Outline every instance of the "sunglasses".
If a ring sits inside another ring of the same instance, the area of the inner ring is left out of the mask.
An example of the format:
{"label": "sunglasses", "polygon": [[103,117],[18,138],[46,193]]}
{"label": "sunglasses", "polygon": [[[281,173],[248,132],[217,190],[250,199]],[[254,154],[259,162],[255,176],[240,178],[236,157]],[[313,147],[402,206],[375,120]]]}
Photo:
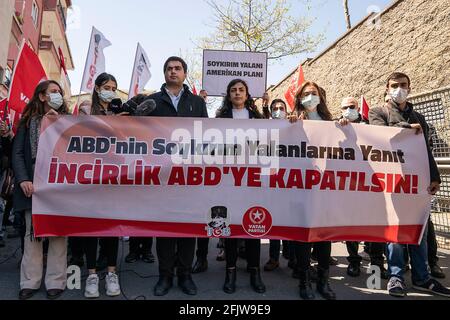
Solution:
{"label": "sunglasses", "polygon": [[356,109],[356,106],[354,105],[350,105],[348,106],[344,106],[343,105],[342,110],[352,109]]}

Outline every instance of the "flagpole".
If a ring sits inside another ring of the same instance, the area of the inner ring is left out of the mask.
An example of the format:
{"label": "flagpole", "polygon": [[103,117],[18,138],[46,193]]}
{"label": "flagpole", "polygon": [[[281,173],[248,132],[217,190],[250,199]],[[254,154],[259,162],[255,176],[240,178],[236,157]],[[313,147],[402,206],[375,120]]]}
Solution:
{"label": "flagpole", "polygon": [[25,37],[22,41],[22,42],[18,55],[17,59],[16,59],[14,68],[9,87],[7,101],[11,100],[10,99],[12,84],[13,84],[16,73],[17,68],[16,67],[20,58],[25,45]]}
{"label": "flagpole", "polygon": [[87,65],[88,63],[88,59],[90,51],[91,51],[92,39],[94,32],[94,25],[92,28],[90,40],[89,46],[86,57],[85,66],[83,73],[82,79],[81,79],[79,95],[78,94],[77,102],[75,106],[79,108],[79,103],[80,101],[83,84],[83,82]]}
{"label": "flagpole", "polygon": [[135,59],[132,72],[131,79],[130,87],[129,92],[128,99],[130,100],[131,93],[133,82],[134,72],[136,69],[137,62],[139,49],[139,43],[138,41],[137,45],[135,57]]}

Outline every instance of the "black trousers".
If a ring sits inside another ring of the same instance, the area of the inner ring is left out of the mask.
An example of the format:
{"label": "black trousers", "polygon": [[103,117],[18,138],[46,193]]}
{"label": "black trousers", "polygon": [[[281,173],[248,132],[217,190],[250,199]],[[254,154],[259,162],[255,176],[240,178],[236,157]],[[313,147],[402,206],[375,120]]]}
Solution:
{"label": "black trousers", "polygon": [[[100,238],[103,244],[101,250],[104,251],[100,253],[107,257],[108,267],[116,267],[117,265],[119,238]],[[96,269],[97,254],[98,248],[98,238],[85,238],[85,251],[87,263],[87,267],[90,271],[90,269]]]}
{"label": "black trousers", "polygon": [[195,252],[195,246],[196,238],[157,238],[156,243],[157,254],[159,265],[159,270],[160,276],[164,276],[173,277],[174,275],[175,265],[177,268],[177,275],[190,275]]}
{"label": "black trousers", "polygon": [[324,271],[329,270],[329,263],[331,255],[331,242],[306,243],[296,242],[290,242],[295,248],[297,262],[297,266],[300,272],[305,272],[309,270],[311,263],[311,252],[313,245],[315,248],[315,252],[317,256],[318,267]]}
{"label": "black trousers", "polygon": [[69,247],[71,252],[72,257],[77,258],[83,258],[84,254],[84,247],[85,239],[80,237],[69,237],[68,242]]}
{"label": "black trousers", "polygon": [[129,241],[129,249],[130,253],[141,254],[150,254],[152,250],[153,240],[153,238],[145,238],[131,237]]}
{"label": "black trousers", "polygon": [[[368,242],[368,251],[371,261],[371,265],[384,266],[384,258],[383,254],[385,253],[386,247],[386,243],[382,243]],[[347,241],[346,244],[349,255],[347,259],[350,264],[361,264],[362,258],[358,253],[359,246],[359,242]]]}
{"label": "black trousers", "polygon": [[[259,239],[245,239],[246,254],[248,267],[253,268],[260,268],[260,261],[261,243]],[[226,268],[235,268],[237,263],[238,255],[238,243],[240,239],[225,239],[226,264]]]}
{"label": "black trousers", "polygon": [[198,260],[207,260],[208,251],[209,245],[209,238],[197,238],[197,247],[196,256]]}

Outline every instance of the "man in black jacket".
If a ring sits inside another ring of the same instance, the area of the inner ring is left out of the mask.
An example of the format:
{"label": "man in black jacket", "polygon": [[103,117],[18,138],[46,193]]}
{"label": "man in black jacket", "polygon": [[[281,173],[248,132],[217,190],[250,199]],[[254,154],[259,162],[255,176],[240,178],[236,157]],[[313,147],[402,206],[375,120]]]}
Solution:
{"label": "man in black jacket", "polygon": [[[430,195],[435,195],[439,190],[441,181],[439,171],[429,146],[428,133],[429,128],[425,120],[424,116],[414,110],[413,105],[406,100],[411,91],[411,82],[409,77],[403,73],[395,72],[388,78],[386,91],[388,103],[382,107],[376,107],[371,109],[369,113],[369,122],[373,125],[397,127],[411,129],[415,129],[418,134],[423,134],[426,143],[430,174],[430,184],[428,191]],[[420,245],[407,245],[411,257],[412,275],[412,279],[413,287],[417,290],[431,293],[447,297],[450,297],[450,290],[444,287],[437,281],[431,278],[427,262],[428,258],[427,245],[427,228],[426,228]],[[404,272],[406,263],[404,257],[404,246],[399,244],[390,243],[387,247],[390,278],[388,285],[389,294],[396,297],[402,297],[406,296],[406,287],[404,281]]]}
{"label": "man in black jacket", "polygon": [[[193,95],[184,83],[187,72],[187,66],[184,60],[178,57],[170,57],[164,65],[165,83],[162,87],[160,92],[150,95],[147,99],[153,99],[156,103],[156,108],[149,116],[166,117],[192,117],[207,118],[208,114],[205,102],[201,97]],[[196,295],[197,289],[191,277],[191,270],[195,252],[195,238],[157,238],[156,246],[159,265],[159,280],[154,289],[155,296],[163,296],[167,294],[172,286],[175,267],[177,267],[178,284],[184,293],[190,295]]]}

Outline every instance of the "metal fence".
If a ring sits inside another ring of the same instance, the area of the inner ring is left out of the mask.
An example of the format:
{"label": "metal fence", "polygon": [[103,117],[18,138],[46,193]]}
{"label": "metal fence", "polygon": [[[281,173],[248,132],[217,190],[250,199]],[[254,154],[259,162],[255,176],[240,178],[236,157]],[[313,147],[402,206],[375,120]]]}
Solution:
{"label": "metal fence", "polygon": [[415,110],[424,115],[430,127],[430,131],[432,142],[433,153],[435,157],[441,172],[442,183],[440,191],[432,202],[432,218],[435,225],[439,246],[443,249],[450,250],[450,87],[446,87],[430,92],[410,97],[410,101],[414,104]]}

